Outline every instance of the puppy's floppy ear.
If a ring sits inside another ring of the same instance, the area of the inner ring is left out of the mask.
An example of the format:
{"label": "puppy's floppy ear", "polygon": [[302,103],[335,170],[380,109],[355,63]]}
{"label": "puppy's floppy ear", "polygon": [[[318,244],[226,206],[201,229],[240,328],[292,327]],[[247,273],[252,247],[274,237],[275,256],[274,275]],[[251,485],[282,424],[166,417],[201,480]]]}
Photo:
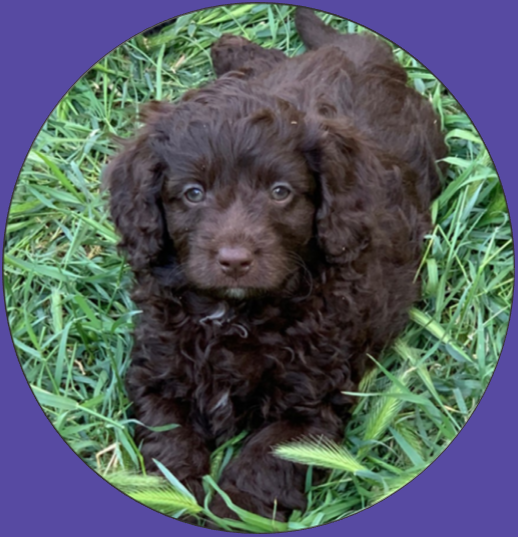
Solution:
{"label": "puppy's floppy ear", "polygon": [[353,262],[366,250],[373,246],[375,225],[376,190],[373,185],[380,182],[376,179],[381,171],[367,144],[357,134],[353,128],[333,119],[328,118],[320,120],[320,134],[316,149],[309,158],[310,164],[316,174],[320,189],[320,205],[316,214],[316,227],[319,244],[326,255],[328,262],[337,264]]}
{"label": "puppy's floppy ear", "polygon": [[119,246],[127,252],[129,262],[135,271],[147,270],[156,263],[163,249],[167,237],[161,202],[161,195],[164,167],[151,147],[157,136],[161,136],[158,126],[160,119],[163,115],[172,111],[173,107],[165,103],[150,103],[142,114],[145,125],[135,138],[123,142],[123,149],[108,165],[103,173],[102,182],[108,188],[110,195],[110,211],[115,225],[122,237]]}

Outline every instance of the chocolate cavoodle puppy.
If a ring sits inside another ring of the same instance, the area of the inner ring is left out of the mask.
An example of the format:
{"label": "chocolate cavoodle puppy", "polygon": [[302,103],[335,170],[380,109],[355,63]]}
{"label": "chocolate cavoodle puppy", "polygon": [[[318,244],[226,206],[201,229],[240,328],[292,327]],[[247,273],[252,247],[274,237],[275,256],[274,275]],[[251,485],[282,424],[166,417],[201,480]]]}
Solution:
{"label": "chocolate cavoodle puppy", "polygon": [[[251,432],[241,452],[224,470],[219,484],[239,506],[265,516],[283,519],[294,509],[304,509],[305,467],[273,457],[272,446],[306,435],[322,435],[340,441],[352,399],[341,392],[354,392],[367,366],[367,354],[376,356],[406,326],[408,309],[420,294],[415,278],[421,257],[423,236],[430,227],[428,207],[441,188],[435,161],[446,156],[446,147],[431,105],[407,84],[406,72],[395,62],[389,47],[371,35],[339,35],[306,8],[296,11],[297,30],[309,51],[292,59],[277,50],[266,50],[240,37],[226,35],[213,45],[212,58],[218,79],[202,89],[189,91],[179,103],[150,103],[146,109],[143,128],[110,163],[105,174],[111,195],[111,212],[137,283],[133,297],[141,312],[126,386],[138,419],[149,427],[175,423],[181,426],[161,433],[142,427],[136,430],[146,464],[153,470],[152,458],[162,462],[201,499],[201,477],[209,472],[209,451],[241,430]],[[219,497],[211,505],[218,515],[231,515]]]}

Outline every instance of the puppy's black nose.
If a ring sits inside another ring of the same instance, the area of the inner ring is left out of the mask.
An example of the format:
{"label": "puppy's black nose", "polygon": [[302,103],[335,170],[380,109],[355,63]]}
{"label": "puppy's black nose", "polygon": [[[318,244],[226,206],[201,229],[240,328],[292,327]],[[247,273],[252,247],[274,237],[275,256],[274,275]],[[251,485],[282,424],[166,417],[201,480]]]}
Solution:
{"label": "puppy's black nose", "polygon": [[247,249],[243,247],[222,247],[217,254],[217,260],[223,272],[228,276],[235,278],[239,278],[248,272],[252,264],[252,253]]}

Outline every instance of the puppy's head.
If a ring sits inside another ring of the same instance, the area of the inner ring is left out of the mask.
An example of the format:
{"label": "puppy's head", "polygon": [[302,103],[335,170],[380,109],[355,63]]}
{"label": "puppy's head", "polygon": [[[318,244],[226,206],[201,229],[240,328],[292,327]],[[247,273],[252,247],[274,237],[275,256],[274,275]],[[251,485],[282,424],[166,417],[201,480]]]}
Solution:
{"label": "puppy's head", "polygon": [[330,153],[326,148],[334,137],[324,128],[285,101],[273,98],[268,102],[228,95],[228,103],[211,102],[210,95],[173,105],[155,103],[147,107],[144,128],[109,165],[105,175],[111,194],[111,210],[114,221],[122,236],[122,245],[135,272],[151,271],[168,286],[186,286],[218,296],[240,298],[282,291],[291,279],[303,270],[309,253],[318,242],[322,251],[341,256],[351,239],[364,241],[358,234],[358,217],[349,222],[345,214],[336,222],[338,207],[333,206],[334,199],[343,200],[349,196],[348,183],[355,183],[349,156],[345,159],[347,143],[341,138],[344,151],[333,142]]}
{"label": "puppy's head", "polygon": [[227,108],[232,114],[195,101],[188,101],[176,106],[153,104],[146,111],[144,128],[107,167],[106,176],[111,195],[111,213],[123,239],[121,244],[127,253],[134,271],[153,270],[167,279],[217,295],[240,298],[280,290],[300,268],[314,233],[314,219],[318,194],[314,177],[305,157],[308,134],[301,115],[280,100],[270,108],[247,101],[236,114],[236,105]]}
{"label": "puppy's head", "polygon": [[283,287],[291,276],[300,269],[301,259],[313,236],[316,183],[303,155],[303,129],[295,115],[282,115],[266,108],[245,115],[231,118],[216,113],[209,119],[191,115],[188,127],[176,132],[174,150],[170,144],[163,155],[168,164],[162,191],[162,200],[167,228],[176,249],[179,261],[190,284],[217,294],[241,298],[258,293],[273,292]]}

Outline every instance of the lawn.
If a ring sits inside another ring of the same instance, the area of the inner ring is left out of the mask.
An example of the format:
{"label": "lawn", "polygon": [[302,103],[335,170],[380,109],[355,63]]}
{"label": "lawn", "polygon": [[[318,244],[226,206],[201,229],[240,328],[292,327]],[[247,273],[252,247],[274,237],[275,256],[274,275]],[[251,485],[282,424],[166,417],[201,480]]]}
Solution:
{"label": "lawn", "polygon": [[[304,50],[295,32],[291,6],[250,4],[215,8],[185,15],[148,37],[137,36],[112,52],[88,71],[58,104],[39,134],[25,162],[12,200],[5,242],[5,297],[11,332],[24,373],[48,418],[67,443],[89,466],[131,496],[168,515],[192,514],[202,521],[211,515],[207,508],[208,499],[217,492],[217,480],[222,468],[239,448],[242,434],[214,452],[211,475],[206,477],[207,503],[199,506],[175,478],[165,472],[165,479],[142,476],[142,458],[132,438],[133,422],[123,385],[131,344],[132,323],[138,313],[130,300],[131,274],[116,249],[117,236],[107,214],[105,197],[100,191],[100,172],[115,148],[113,136],[128,136],[134,131],[140,105],[152,99],[175,100],[187,90],[213,79],[208,47],[225,31],[242,35],[266,47],[278,47],[292,56]],[[311,443],[280,447],[278,455],[333,469],[327,482],[311,487],[311,465],[307,482],[308,507],[305,513],[295,512],[287,523],[277,523],[240,511],[241,521],[226,522],[214,519],[224,530],[263,533],[300,529],[334,521],[357,512],[394,492],[427,467],[452,441],[472,414],[487,387],[502,349],[509,319],[514,279],[511,227],[502,188],[490,157],[474,126],[450,93],[417,61],[394,45],[395,55],[408,71],[411,84],[431,100],[447,133],[449,171],[442,194],[432,205],[434,228],[426,240],[422,266],[423,298],[411,312],[409,326],[393,346],[386,351],[360,386],[359,402],[347,427],[344,446]],[[351,22],[324,14],[323,18],[344,32],[368,31]]]}

